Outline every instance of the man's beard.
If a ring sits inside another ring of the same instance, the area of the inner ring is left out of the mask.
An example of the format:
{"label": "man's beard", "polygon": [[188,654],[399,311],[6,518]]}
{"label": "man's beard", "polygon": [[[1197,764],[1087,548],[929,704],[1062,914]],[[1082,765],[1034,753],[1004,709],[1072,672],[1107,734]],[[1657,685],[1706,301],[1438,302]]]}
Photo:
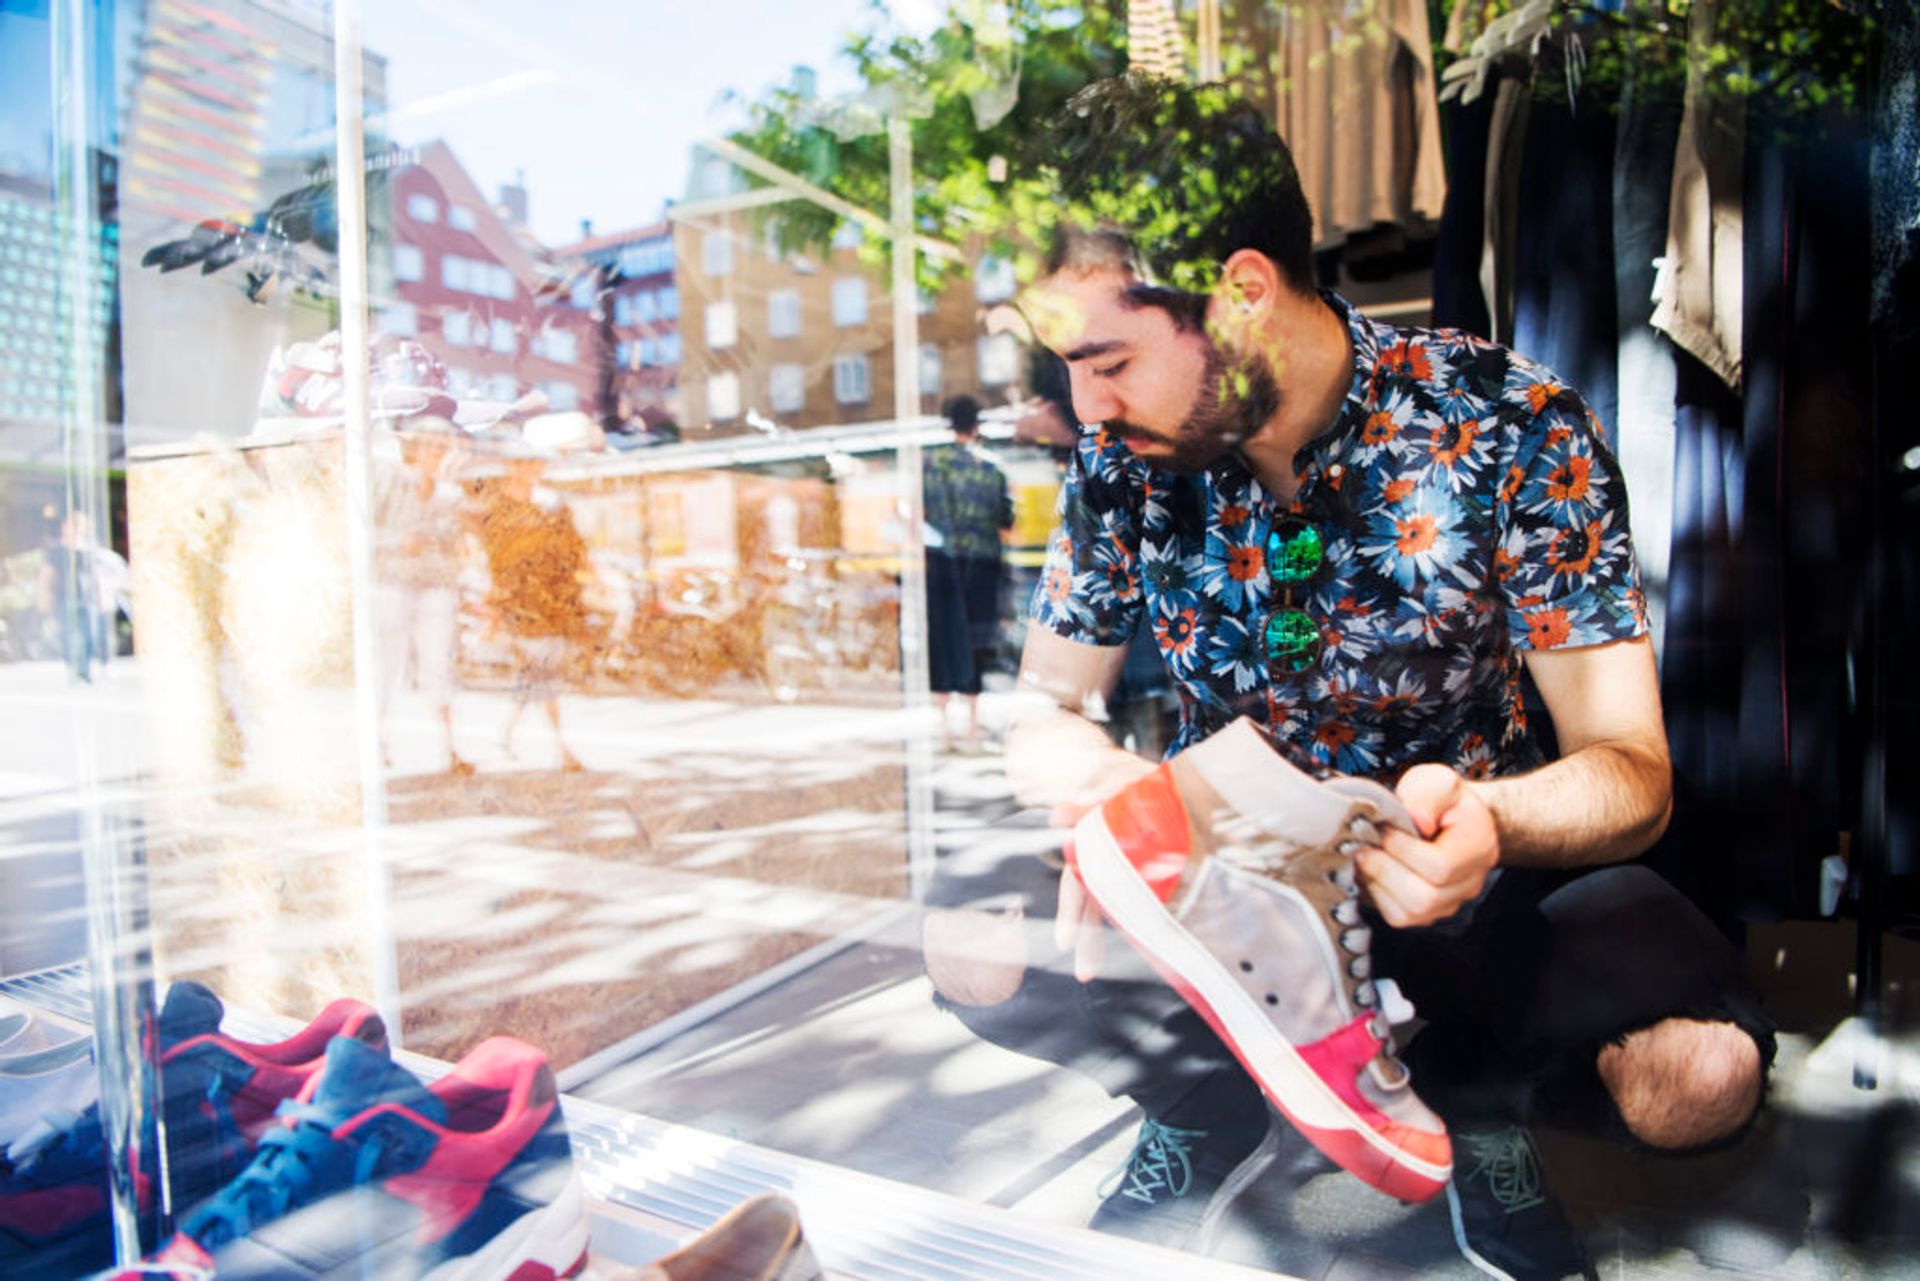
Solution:
{"label": "man's beard", "polygon": [[1173,433],[1157,432],[1119,419],[1106,424],[1107,430],[1132,445],[1136,440],[1165,450],[1147,458],[1154,466],[1177,472],[1200,472],[1237,447],[1277,413],[1281,394],[1271,370],[1255,356],[1234,364],[1210,335],[1206,339],[1206,363],[1201,376],[1195,402],[1187,417]]}

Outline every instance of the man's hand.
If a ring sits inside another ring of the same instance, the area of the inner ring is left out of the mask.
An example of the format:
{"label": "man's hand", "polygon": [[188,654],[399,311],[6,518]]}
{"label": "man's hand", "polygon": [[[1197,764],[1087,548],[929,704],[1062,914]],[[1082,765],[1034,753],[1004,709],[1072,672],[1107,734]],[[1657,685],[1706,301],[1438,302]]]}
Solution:
{"label": "man's hand", "polygon": [[[1084,984],[1096,978],[1106,958],[1108,931],[1104,915],[1088,895],[1071,865],[1061,873],[1054,925],[1054,941],[1060,952],[1073,952],[1075,977]],[[1098,799],[1077,799],[1056,805],[1049,811],[1049,826],[1070,831],[1084,815],[1096,808],[1104,799],[1157,768],[1153,763],[1131,756],[1115,757],[1113,772],[1102,788]]]}
{"label": "man's hand", "polygon": [[1398,928],[1430,924],[1448,918],[1478,894],[1499,859],[1499,839],[1492,811],[1474,788],[1457,771],[1440,764],[1416,764],[1403,775],[1396,791],[1421,833],[1417,837],[1393,828],[1383,828],[1382,847],[1361,849],[1355,856],[1361,885],[1387,923]]}

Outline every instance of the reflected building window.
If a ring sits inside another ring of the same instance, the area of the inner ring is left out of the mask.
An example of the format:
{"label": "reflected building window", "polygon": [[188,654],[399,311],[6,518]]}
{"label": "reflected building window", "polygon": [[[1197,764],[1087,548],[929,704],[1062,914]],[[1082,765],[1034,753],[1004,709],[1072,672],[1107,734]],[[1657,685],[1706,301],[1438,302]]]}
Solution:
{"label": "reflected building window", "polygon": [[550,409],[557,412],[573,411],[579,407],[579,389],[571,383],[556,380],[543,384],[541,389],[548,398]]}
{"label": "reflected building window", "polygon": [[864,355],[849,355],[835,358],[833,366],[835,397],[839,404],[865,404],[870,398],[869,358]]}
{"label": "reflected building window", "polygon": [[1017,285],[1012,260],[994,255],[987,255],[981,259],[975,270],[975,281],[976,295],[979,301],[989,303],[1005,301],[1014,295]]}
{"label": "reflected building window", "polygon": [[411,338],[417,334],[417,316],[415,308],[411,303],[395,302],[388,305],[379,317],[378,327],[382,332],[396,337]]}
{"label": "reflected building window", "polygon": [[438,203],[429,195],[415,193],[408,198],[406,206],[408,216],[414,221],[424,223],[438,223],[440,211]]}
{"label": "reflected building window", "polygon": [[770,293],[768,297],[768,333],[773,338],[789,338],[798,336],[801,328],[801,304],[798,290],[786,289]]}
{"label": "reflected building window", "polygon": [[924,287],[918,287],[916,293],[917,313],[921,316],[927,316],[934,313],[937,303],[937,296],[930,290]]}
{"label": "reflected building window", "polygon": [[498,374],[491,379],[488,389],[492,398],[499,401],[512,401],[519,396],[519,384],[511,374]]}
{"label": "reflected building window", "polygon": [[517,337],[513,323],[503,318],[496,318],[491,322],[490,346],[493,351],[514,356],[518,351]]}
{"label": "reflected building window", "polygon": [[423,251],[417,246],[402,244],[396,244],[393,249],[393,269],[396,280],[404,282],[416,282],[422,280],[425,274],[424,257]]}
{"label": "reflected building window", "polygon": [[979,383],[984,387],[997,387],[1012,384],[1018,377],[1019,350],[1017,342],[1011,333],[1002,333],[979,338],[977,349]]}
{"label": "reflected building window", "polygon": [[918,371],[920,396],[936,396],[940,394],[942,375],[942,358],[940,349],[937,344],[925,343],[920,345]]}
{"label": "reflected building window", "polygon": [[867,322],[867,281],[861,277],[844,277],[834,281],[832,288],[832,318],[836,326],[845,327],[861,325]]}
{"label": "reflected building window", "polygon": [[738,418],[740,411],[740,385],[738,375],[732,371],[710,376],[707,383],[707,393],[709,417],[717,421],[725,421]]}
{"label": "reflected building window", "polygon": [[444,340],[449,346],[464,347],[472,345],[472,316],[464,310],[447,310],[442,317],[442,331]]}
{"label": "reflected building window", "polygon": [[702,239],[702,262],[705,273],[711,276],[731,274],[733,261],[733,246],[731,234],[725,232],[709,232]]}
{"label": "reflected building window", "polygon": [[456,230],[470,233],[476,230],[477,218],[474,210],[464,205],[453,204],[448,207],[447,222],[450,227]]}
{"label": "reflected building window", "polygon": [[682,354],[682,342],[678,333],[663,335],[659,341],[660,364],[669,366],[679,364]]}
{"label": "reflected building window", "polygon": [[680,313],[680,301],[677,286],[664,286],[658,292],[660,314],[663,318],[670,319],[677,318]]}
{"label": "reflected building window", "polygon": [[771,409],[778,413],[791,413],[800,411],[805,404],[804,368],[799,363],[783,363],[772,366],[769,371],[769,401]]}
{"label": "reflected building window", "polygon": [[716,302],[708,305],[705,312],[705,335],[708,347],[715,349],[730,348],[737,340],[737,310],[733,302]]}
{"label": "reflected building window", "polygon": [[592,310],[597,292],[596,280],[591,276],[585,276],[575,282],[572,288],[570,302],[576,310],[585,311]]}
{"label": "reflected building window", "polygon": [[449,254],[443,257],[441,274],[443,287],[461,292],[471,292],[471,277],[468,260],[460,256]]}

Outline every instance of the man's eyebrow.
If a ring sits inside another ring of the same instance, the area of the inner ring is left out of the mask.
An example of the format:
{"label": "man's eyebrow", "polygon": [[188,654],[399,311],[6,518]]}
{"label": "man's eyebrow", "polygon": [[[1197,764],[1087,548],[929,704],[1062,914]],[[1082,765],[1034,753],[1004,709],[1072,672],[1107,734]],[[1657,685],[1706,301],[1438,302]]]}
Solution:
{"label": "man's eyebrow", "polygon": [[1080,345],[1064,353],[1061,359],[1071,363],[1099,357],[1127,347],[1131,345],[1122,340],[1101,340]]}

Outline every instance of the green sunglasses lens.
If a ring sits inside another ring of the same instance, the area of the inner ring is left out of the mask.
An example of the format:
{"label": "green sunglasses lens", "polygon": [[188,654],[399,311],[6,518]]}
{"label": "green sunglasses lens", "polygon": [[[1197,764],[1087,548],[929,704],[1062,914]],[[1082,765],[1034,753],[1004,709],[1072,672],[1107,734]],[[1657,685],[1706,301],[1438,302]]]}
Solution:
{"label": "green sunglasses lens", "polygon": [[1290,672],[1300,672],[1311,666],[1318,656],[1321,639],[1318,627],[1310,616],[1298,609],[1284,609],[1275,613],[1267,622],[1264,639],[1268,660],[1273,667]]}
{"label": "green sunglasses lens", "polygon": [[1269,575],[1275,583],[1285,585],[1302,583],[1312,578],[1318,571],[1324,558],[1324,545],[1319,531],[1309,522],[1294,516],[1285,516],[1276,521],[1266,541],[1266,563]]}

